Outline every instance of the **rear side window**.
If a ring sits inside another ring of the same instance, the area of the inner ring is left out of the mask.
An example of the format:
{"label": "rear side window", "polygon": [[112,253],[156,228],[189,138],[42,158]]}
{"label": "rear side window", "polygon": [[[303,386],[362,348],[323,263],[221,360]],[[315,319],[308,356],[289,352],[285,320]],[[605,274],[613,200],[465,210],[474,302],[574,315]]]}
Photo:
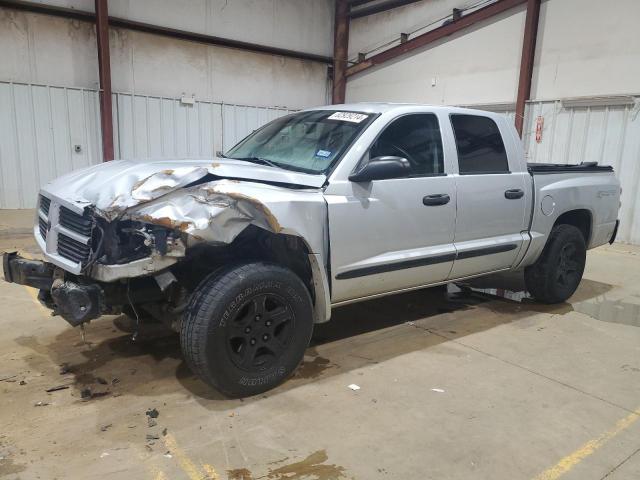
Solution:
{"label": "rear side window", "polygon": [[385,129],[372,146],[370,150],[370,158],[382,156],[397,156],[406,158],[411,166],[411,176],[423,176],[444,174],[442,139],[437,118],[434,114],[408,114],[393,121]]}
{"label": "rear side window", "polygon": [[491,118],[481,116],[454,114],[451,119],[455,137],[458,155],[459,168],[460,174],[505,173],[509,172],[508,162],[503,141],[497,125]]}

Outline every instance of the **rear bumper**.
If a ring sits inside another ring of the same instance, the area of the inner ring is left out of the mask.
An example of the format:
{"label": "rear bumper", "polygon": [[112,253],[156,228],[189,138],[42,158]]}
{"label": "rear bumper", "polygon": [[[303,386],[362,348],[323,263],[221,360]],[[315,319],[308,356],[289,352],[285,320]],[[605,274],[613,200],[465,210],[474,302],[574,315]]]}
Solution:
{"label": "rear bumper", "polygon": [[612,235],[609,241],[609,244],[613,244],[615,241],[618,231],[620,221],[619,218],[616,222]]}

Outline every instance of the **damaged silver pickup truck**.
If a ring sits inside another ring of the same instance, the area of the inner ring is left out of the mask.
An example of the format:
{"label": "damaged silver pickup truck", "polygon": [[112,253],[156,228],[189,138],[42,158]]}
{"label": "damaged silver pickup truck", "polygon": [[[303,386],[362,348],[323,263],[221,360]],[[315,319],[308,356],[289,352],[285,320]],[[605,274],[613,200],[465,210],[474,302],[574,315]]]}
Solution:
{"label": "damaged silver pickup truck", "polygon": [[527,164],[518,134],[505,116],[474,110],[416,105],[354,104],[308,110],[277,119],[256,131],[216,160],[113,161],[68,174],[44,186],[39,197],[34,233],[46,261],[27,260],[12,252],[4,255],[5,280],[38,288],[40,301],[75,327],[106,314],[125,313],[134,318],[163,322],[180,333],[183,353],[188,365],[205,381],[231,396],[255,395],[280,383],[297,367],[310,340],[314,323],[328,321],[333,307],[384,295],[505,271],[522,272],[529,292],[542,303],[562,302],[572,295],[582,278],[587,249],[615,240],[620,187],[610,167],[591,165]]}

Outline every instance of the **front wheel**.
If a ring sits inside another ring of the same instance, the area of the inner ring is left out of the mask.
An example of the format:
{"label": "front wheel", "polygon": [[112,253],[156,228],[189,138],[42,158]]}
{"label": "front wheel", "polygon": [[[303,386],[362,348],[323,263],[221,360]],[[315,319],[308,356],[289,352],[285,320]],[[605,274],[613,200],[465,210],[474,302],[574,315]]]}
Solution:
{"label": "front wheel", "polygon": [[181,343],[183,354],[188,365],[202,380],[232,397],[254,395],[273,388],[289,376],[301,361],[312,334],[313,326],[313,313],[310,295],[300,278],[289,270],[280,266],[264,262],[233,266],[210,275],[197,287],[185,312],[181,328]]}
{"label": "front wheel", "polygon": [[532,266],[525,268],[525,281],[527,289],[537,301],[550,304],[560,303],[568,299],[576,290],[582,278],[586,260],[586,249],[585,240],[581,232],[575,226],[562,224],[555,226],[552,230],[548,241],[539,259]]}

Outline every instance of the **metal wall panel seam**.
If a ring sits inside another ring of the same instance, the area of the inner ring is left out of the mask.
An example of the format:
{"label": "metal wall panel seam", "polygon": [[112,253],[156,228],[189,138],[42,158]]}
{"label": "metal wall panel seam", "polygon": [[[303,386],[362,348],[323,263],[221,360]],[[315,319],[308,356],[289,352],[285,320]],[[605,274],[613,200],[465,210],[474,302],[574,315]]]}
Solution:
{"label": "metal wall panel seam", "polygon": [[177,102],[173,100],[172,105],[173,105],[172,110],[172,122],[174,141],[174,156],[177,156],[178,152],[177,130],[177,113],[176,115],[177,107]]}
{"label": "metal wall panel seam", "polygon": [[553,114],[552,121],[551,138],[550,149],[549,154],[550,158],[553,158],[553,154],[555,139],[555,134],[557,126],[559,105],[558,100],[553,103]]}
{"label": "metal wall panel seam", "polygon": [[88,127],[88,115],[86,110],[85,97],[85,93],[83,89],[81,92],[81,100],[83,116],[83,139],[84,137],[83,146],[88,166],[93,164],[90,154],[89,146],[89,138],[87,129]]}
{"label": "metal wall panel seam", "polygon": [[164,158],[164,101],[162,98],[159,100],[160,104],[160,153]]}
{"label": "metal wall panel seam", "polygon": [[617,164],[621,166],[623,159],[624,146],[626,139],[626,132],[628,121],[629,113],[629,109],[625,105],[624,110],[623,120],[621,128],[619,145],[618,154]]}
{"label": "metal wall panel seam", "polygon": [[68,142],[67,147],[67,151],[71,166],[71,170],[75,170],[74,159],[71,150],[71,145],[72,141],[71,134],[71,120],[69,108],[68,90],[65,87],[64,92],[65,105],[67,132]]}
{"label": "metal wall panel seam", "polygon": [[36,116],[34,100],[33,95],[33,88],[28,88],[30,100],[31,114],[30,114],[33,131],[33,147],[35,163],[34,168],[34,176],[35,174],[36,185],[41,185],[40,177],[41,179],[40,170],[39,154],[38,143],[38,132],[36,124]]}
{"label": "metal wall panel seam", "polygon": [[[640,140],[638,143],[637,150],[635,156],[630,157],[636,161],[634,178],[632,184],[634,187],[633,191],[635,194],[632,198],[631,204],[629,210],[629,226],[628,224],[629,237],[632,241],[634,232],[634,226],[638,216],[637,208],[639,208],[638,201],[638,197],[640,197],[640,191],[637,186],[640,184]],[[640,241],[640,238],[637,240]]]}
{"label": "metal wall panel seam", "polygon": [[585,122],[584,133],[582,141],[581,150],[579,158],[584,159],[585,158],[587,142],[588,142],[590,126],[591,116],[591,108],[589,105],[586,109],[586,118]]}
{"label": "metal wall panel seam", "polygon": [[58,175],[58,169],[56,152],[55,143],[55,137],[53,123],[53,108],[51,98],[51,94],[50,87],[47,87],[48,110],[49,116],[49,125],[51,141],[51,150],[53,154],[53,161],[54,167],[53,172],[54,176]]}
{"label": "metal wall panel seam", "polygon": [[608,134],[609,110],[609,106],[605,106],[603,124],[604,122],[603,130],[601,138],[600,147],[599,152],[600,150],[599,156],[602,160],[604,158],[604,154],[606,139]]}
{"label": "metal wall panel seam", "polygon": [[[112,113],[112,117],[115,124],[113,129],[114,133],[114,156],[117,158],[122,158],[121,148],[121,144],[120,140],[121,138],[120,125],[121,123],[119,119],[120,111],[119,98],[117,94],[112,94],[116,101],[112,101],[112,104],[115,111]],[[100,144],[100,151],[102,151],[102,147]]]}
{"label": "metal wall panel seam", "polygon": [[150,129],[149,106],[149,97],[145,95],[145,118],[146,126],[147,154],[146,156],[149,157],[151,156],[151,148]]}
{"label": "metal wall panel seam", "polygon": [[15,94],[15,87],[13,83],[11,83],[11,88],[12,116],[14,120],[14,134],[15,144],[16,160],[15,158],[18,189],[18,202],[19,208],[25,208],[24,191],[22,181],[21,156],[20,143],[18,134],[17,117]]}
{"label": "metal wall panel seam", "polygon": [[[6,190],[4,187],[5,176],[4,167],[3,168],[4,163],[3,156],[5,159],[7,154],[3,155],[3,149],[0,143],[0,199],[3,207],[7,205]],[[0,139],[2,138],[0,135]]]}
{"label": "metal wall panel seam", "polygon": [[569,120],[568,125],[567,136],[565,146],[564,159],[564,163],[570,163],[571,140],[573,135],[573,127],[574,115],[575,111],[573,108],[569,110]]}

